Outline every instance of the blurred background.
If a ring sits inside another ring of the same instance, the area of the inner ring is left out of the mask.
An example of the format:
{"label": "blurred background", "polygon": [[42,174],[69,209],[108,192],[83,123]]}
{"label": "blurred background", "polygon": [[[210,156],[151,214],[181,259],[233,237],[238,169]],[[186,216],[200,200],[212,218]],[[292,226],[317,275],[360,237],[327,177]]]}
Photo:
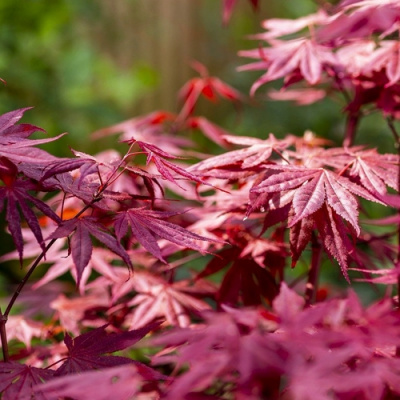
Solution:
{"label": "blurred background", "polygon": [[[197,75],[188,64],[194,59],[206,65],[210,72],[246,94],[259,73],[237,72],[236,68],[248,61],[237,56],[238,50],[257,47],[257,42],[247,39],[246,35],[261,32],[260,21],[270,17],[295,18],[317,10],[313,0],[284,1],[280,0],[261,0],[260,12],[254,13],[248,0],[239,0],[229,25],[223,26],[221,16],[222,0],[57,0],[31,0],[27,3],[13,0],[2,0],[0,4],[0,75],[8,84],[0,88],[0,114],[19,107],[35,106],[24,119],[45,128],[51,136],[64,132],[70,133],[49,150],[60,155],[70,155],[69,146],[92,153],[105,145],[89,141],[89,133],[106,126],[158,109],[177,111],[177,92],[186,80]],[[300,108],[285,102],[272,102],[265,99],[266,87],[262,87],[238,118],[232,105],[223,101],[216,104],[203,104],[199,111],[216,123],[235,133],[253,136],[264,136],[271,132],[281,136],[287,133],[302,134],[307,128],[340,141],[343,123],[339,106],[330,101]]]}
{"label": "blurred background", "polygon": [[[0,76],[8,83],[0,86],[0,113],[23,107],[34,106],[24,117],[24,122],[33,123],[47,130],[50,137],[66,131],[70,134],[45,148],[58,156],[71,156],[70,147],[93,154],[107,147],[117,146],[115,136],[94,143],[89,136],[94,131],[155,110],[178,111],[177,92],[187,80],[198,75],[189,65],[191,60],[196,60],[208,66],[211,75],[217,76],[246,95],[259,72],[237,72],[236,68],[248,61],[237,56],[238,50],[258,47],[259,43],[248,39],[248,35],[261,32],[260,21],[270,17],[294,18],[315,12],[317,2],[310,0],[261,0],[259,13],[254,13],[248,0],[239,0],[228,26],[222,24],[222,0],[30,0],[26,2],[15,0],[0,0]],[[267,89],[281,87],[279,82],[260,87],[255,99],[249,99],[239,114],[229,102],[201,103],[198,112],[233,133],[251,136],[266,137],[270,131],[280,138],[287,133],[301,135],[309,129],[340,144],[343,137],[344,116],[341,110],[342,105],[328,99],[312,105],[300,107],[288,102],[274,102],[267,99]],[[379,116],[375,115],[364,119],[358,142],[378,147],[382,151],[393,152],[391,135]],[[207,141],[205,149],[215,152],[220,151]],[[344,282],[338,268],[334,273],[337,280]],[[13,271],[10,276],[10,281],[18,281]]]}

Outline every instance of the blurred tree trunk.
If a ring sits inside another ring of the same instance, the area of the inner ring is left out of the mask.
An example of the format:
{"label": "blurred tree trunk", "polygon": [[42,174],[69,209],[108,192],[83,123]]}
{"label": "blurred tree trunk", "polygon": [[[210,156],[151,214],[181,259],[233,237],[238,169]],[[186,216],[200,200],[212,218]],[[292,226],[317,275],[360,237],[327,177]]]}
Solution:
{"label": "blurred tree trunk", "polygon": [[129,68],[133,65],[138,65],[154,73],[157,83],[134,107],[133,112],[139,114],[157,109],[176,111],[176,94],[179,89],[192,74],[189,64],[192,59],[196,58],[194,40],[196,25],[196,8],[198,8],[198,1],[194,0],[101,0],[102,25],[106,22],[106,26],[97,26],[96,33],[103,51],[108,52],[121,67]]}
{"label": "blurred tree trunk", "polygon": [[[177,92],[188,79],[197,75],[190,67],[190,60],[198,60],[209,68],[210,74],[224,77],[229,83],[236,79],[243,79],[235,71],[236,67],[244,62],[236,56],[238,42],[242,42],[244,47],[255,47],[254,43],[244,38],[246,34],[260,31],[259,22],[265,17],[264,13],[254,14],[247,2],[239,2],[229,26],[222,26],[221,15],[221,0],[97,0],[99,5],[99,18],[94,30],[99,50],[110,55],[121,68],[142,68],[147,77],[156,81],[128,111],[132,115],[142,114],[158,109],[177,112]],[[228,113],[232,111],[231,105],[223,102],[218,106],[202,102],[197,111],[217,120],[225,112],[221,106],[226,108]],[[268,7],[263,7],[268,11],[272,6],[268,2]]]}

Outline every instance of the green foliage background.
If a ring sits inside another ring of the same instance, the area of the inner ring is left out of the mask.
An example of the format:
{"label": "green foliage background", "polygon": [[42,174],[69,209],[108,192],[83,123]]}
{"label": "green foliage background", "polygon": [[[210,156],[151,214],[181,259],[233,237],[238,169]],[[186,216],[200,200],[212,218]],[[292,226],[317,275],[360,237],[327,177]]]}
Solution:
{"label": "green foliage background", "polygon": [[[23,2],[12,0],[2,0],[0,4],[0,76],[7,81],[7,86],[0,88],[0,113],[21,107],[34,106],[35,110],[30,112],[26,119],[44,128],[52,135],[69,131],[68,136],[49,148],[55,153],[69,155],[68,145],[90,153],[99,150],[99,145],[90,141],[88,135],[93,131],[136,115],[145,110],[139,106],[145,95],[157,92],[157,88],[166,83],[161,80],[160,65],[151,64],[143,58],[156,41],[162,40],[162,34],[157,28],[158,21],[149,14],[140,15],[144,0],[113,0],[112,4],[126,10],[123,22],[118,20],[118,14],[114,15],[110,0],[60,0],[56,1],[34,0]],[[221,0],[186,0],[192,3],[191,27],[193,31],[190,55],[210,67],[210,73],[217,75],[246,94],[259,73],[236,72],[236,68],[248,61],[239,58],[236,53],[239,49],[256,47],[259,43],[247,39],[246,35],[261,31],[260,21],[269,17],[295,18],[315,11],[317,5],[311,0],[300,0],[295,2],[272,0],[262,1],[260,13],[254,15],[247,1],[239,1],[229,26],[221,26]],[[258,100],[251,101],[239,118],[228,103],[204,105],[200,110],[213,120],[236,133],[261,137],[272,131],[280,137],[288,132],[300,135],[308,128],[323,136],[327,136],[340,143],[342,136],[344,120],[341,111],[342,103],[329,100],[306,107],[296,107],[291,103],[265,101],[266,86],[258,91]],[[370,116],[365,124],[364,142],[377,143],[385,152],[392,146],[390,135],[378,119]],[[157,97],[148,102],[146,111],[166,106],[174,112],[176,93],[170,93],[169,104],[162,104]],[[190,60],[174,59],[174,48],[165,52],[171,55],[165,62],[173,63],[172,68],[185,68]],[[178,1],[166,0],[173,7],[179,5]],[[280,83],[268,86],[279,88]],[[379,129],[379,142],[375,141]]]}

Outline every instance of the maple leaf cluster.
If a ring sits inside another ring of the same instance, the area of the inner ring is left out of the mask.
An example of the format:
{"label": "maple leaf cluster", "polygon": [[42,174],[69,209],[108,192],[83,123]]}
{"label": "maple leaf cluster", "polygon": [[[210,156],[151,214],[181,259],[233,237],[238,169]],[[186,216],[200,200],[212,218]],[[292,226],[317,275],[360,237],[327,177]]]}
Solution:
{"label": "maple leaf cluster", "polygon": [[384,115],[399,119],[398,99],[400,70],[398,61],[399,43],[396,39],[400,15],[400,7],[398,1],[341,1],[336,7],[328,6],[314,14],[294,20],[280,19],[267,19],[261,25],[267,31],[253,36],[253,38],[265,42],[266,46],[240,52],[242,56],[258,60],[242,67],[241,70],[256,70],[265,71],[253,85],[251,90],[253,94],[263,85],[274,80],[284,78],[281,92],[271,91],[271,97],[275,100],[293,100],[300,104],[310,104],[330,94],[341,92],[346,100],[346,112],[354,118],[361,113],[369,112],[372,106],[382,111]]}
{"label": "maple leaf cluster", "polygon": [[[366,112],[381,112],[400,149],[396,125],[399,115],[398,31],[400,20],[400,1],[343,1],[296,20],[270,19],[261,23],[266,32],[253,36],[267,45],[240,54],[258,60],[240,69],[265,71],[249,91],[253,94],[264,84],[283,78],[283,89],[270,95],[276,99],[291,99],[307,105],[331,93],[342,92],[348,117],[341,147],[307,130],[302,137],[269,135],[262,138],[235,135],[197,113],[199,101],[230,101],[237,109],[246,97],[195,61],[191,63],[198,75],[184,85],[178,95],[180,109],[175,113],[159,110],[92,133],[92,140],[115,134],[126,147],[124,155],[110,149],[93,156],[73,149],[71,158],[56,158],[39,146],[60,138],[30,139],[33,132],[44,133],[42,128],[19,122],[28,109],[15,110],[0,116],[0,209],[16,249],[1,256],[1,261],[18,260],[21,265],[29,263],[25,277],[0,310],[0,336],[4,362],[0,363],[0,394],[2,399],[184,399],[369,399],[392,399],[400,396],[400,324],[397,295],[393,297],[390,288],[399,284],[399,213],[400,153],[382,154],[372,147],[353,144],[360,120]],[[354,291],[338,294],[332,286],[321,287],[318,277],[325,268],[338,268],[349,283],[356,275],[378,290],[377,284],[389,285],[384,297],[365,307]],[[212,157],[196,151],[190,135],[201,133],[225,151]],[[236,1],[223,1],[224,22],[230,18]],[[366,212],[370,206],[391,212],[373,220]],[[27,282],[40,264],[42,273],[34,283]],[[257,9],[260,1],[249,2]],[[296,277],[292,272],[303,269]]]}

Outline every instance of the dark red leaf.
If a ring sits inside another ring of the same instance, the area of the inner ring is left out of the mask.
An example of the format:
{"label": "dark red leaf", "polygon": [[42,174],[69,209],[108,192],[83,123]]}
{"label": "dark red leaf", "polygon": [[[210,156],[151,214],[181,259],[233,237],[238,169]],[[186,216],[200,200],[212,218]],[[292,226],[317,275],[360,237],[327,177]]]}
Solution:
{"label": "dark red leaf", "polygon": [[64,339],[65,344],[68,350],[68,357],[56,372],[56,377],[73,373],[133,363],[134,361],[125,357],[104,355],[104,354],[113,353],[127,348],[133,345],[151,331],[158,327],[160,323],[154,323],[140,329],[118,333],[106,333],[107,324],[82,335],[72,338],[67,333]]}
{"label": "dark red leaf", "polygon": [[70,242],[72,257],[77,270],[77,282],[78,286],[84,270],[88,264],[91,258],[93,246],[90,237],[92,235],[113,252],[122,258],[129,268],[133,269],[132,263],[128,254],[119,243],[116,238],[106,231],[106,228],[102,225],[100,221],[93,217],[83,217],[79,218],[75,218],[62,222],[59,226],[49,237],[49,239],[65,238],[72,234]]}
{"label": "dark red leaf", "polygon": [[41,369],[22,364],[11,362],[2,362],[0,365],[0,392],[2,395],[2,400],[28,400],[32,399],[39,400],[50,400],[52,399],[39,390],[33,393],[33,388],[37,385],[49,380],[53,377],[54,371],[47,369]]}

